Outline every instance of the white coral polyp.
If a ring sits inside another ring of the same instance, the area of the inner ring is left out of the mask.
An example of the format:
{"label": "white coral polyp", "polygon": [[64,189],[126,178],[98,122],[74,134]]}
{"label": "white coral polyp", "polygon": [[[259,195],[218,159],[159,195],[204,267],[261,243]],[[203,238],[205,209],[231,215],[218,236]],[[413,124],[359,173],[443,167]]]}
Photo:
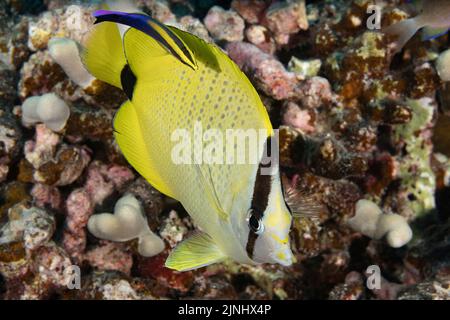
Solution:
{"label": "white coral polyp", "polygon": [[137,199],[133,196],[129,194],[121,198],[116,204],[114,210],[114,214],[106,213],[97,214],[90,217],[88,224],[88,230],[96,237],[107,240],[120,242],[127,241],[138,238],[139,242],[138,246],[138,250],[141,255],[147,257],[156,255],[163,251],[165,246],[163,240],[155,234],[149,228],[141,207]]}
{"label": "white coral polyp", "polygon": [[371,201],[362,199],[357,202],[355,212],[355,216],[348,221],[348,225],[355,231],[359,232],[371,238],[378,240],[385,237],[388,244],[392,247],[396,248],[401,247],[406,244],[412,239],[413,233],[405,218],[397,214],[384,214],[378,206]]}
{"label": "white coral polyp", "polygon": [[436,62],[436,68],[439,75],[442,80],[443,81],[448,82],[446,81],[450,81],[450,49],[448,49],[440,54]]}
{"label": "white coral polyp", "polygon": [[54,93],[49,93],[41,96],[35,96],[26,99],[22,105],[22,124],[25,126],[30,126],[39,123],[44,123],[46,127],[54,131],[59,131],[64,128],[70,115],[70,109],[66,103]]}
{"label": "white coral polyp", "polygon": [[65,38],[52,38],[48,44],[49,52],[54,61],[60,65],[67,75],[72,81],[78,85],[83,88],[88,88],[92,83],[95,79],[86,69],[83,64],[81,60],[78,47],[75,41]]}

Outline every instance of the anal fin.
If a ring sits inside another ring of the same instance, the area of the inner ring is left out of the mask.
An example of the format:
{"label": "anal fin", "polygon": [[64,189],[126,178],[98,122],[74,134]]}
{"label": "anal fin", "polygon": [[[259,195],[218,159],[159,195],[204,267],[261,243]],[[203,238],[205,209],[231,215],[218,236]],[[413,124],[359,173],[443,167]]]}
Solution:
{"label": "anal fin", "polygon": [[173,250],[167,259],[165,265],[168,268],[180,271],[186,271],[206,266],[218,262],[223,261],[226,257],[213,241],[211,237],[205,233],[197,233],[181,243]]}

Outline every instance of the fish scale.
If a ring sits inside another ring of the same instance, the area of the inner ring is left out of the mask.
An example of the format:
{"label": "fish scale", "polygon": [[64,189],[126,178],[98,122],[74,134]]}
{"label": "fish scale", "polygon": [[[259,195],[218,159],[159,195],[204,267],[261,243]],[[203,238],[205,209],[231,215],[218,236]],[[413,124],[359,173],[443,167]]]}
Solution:
{"label": "fish scale", "polygon": [[[206,72],[200,72],[205,65],[199,64],[199,70],[194,72],[183,66],[185,79],[178,88],[174,91],[172,96],[168,97],[166,93],[171,91],[172,82],[165,79],[159,80],[157,84],[152,82],[151,90],[146,89],[143,97],[154,96],[155,102],[140,101],[140,94],[136,94],[135,105],[139,113],[143,114],[142,121],[142,127],[158,125],[160,129],[150,131],[146,141],[170,141],[172,131],[179,129],[187,129],[193,138],[195,122],[200,122],[203,128],[219,128],[225,136],[225,128],[237,128],[238,108],[246,115],[241,119],[239,128],[246,129],[265,128],[261,124],[261,119],[255,116],[252,117],[249,111],[253,108],[249,99],[236,89],[236,94],[230,102],[228,92],[233,90],[233,82],[224,75],[213,71],[208,72],[213,76],[223,85],[228,82],[228,87],[217,87],[211,92],[209,87],[198,86],[199,80]],[[234,180],[229,178],[237,175],[245,179],[240,171],[245,171],[242,165],[218,165],[212,167],[212,177],[219,193],[224,195],[230,191],[229,183]],[[165,145],[159,147],[153,146],[151,152],[166,154],[159,160],[162,166],[170,162],[170,148]],[[173,169],[162,171],[167,172],[173,172],[170,177],[166,177],[167,181],[172,181],[177,185],[184,185],[177,182],[181,172],[186,172],[185,168]],[[186,188],[180,187],[178,198],[181,202],[183,197],[190,197],[189,191],[186,195]],[[186,89],[187,95],[179,95],[178,92],[182,92]],[[185,181],[186,185],[192,185],[192,181]],[[209,99],[199,100],[207,95]],[[196,174],[190,179],[197,180]],[[151,108],[145,107],[152,104]],[[233,100],[238,102],[233,104]]]}

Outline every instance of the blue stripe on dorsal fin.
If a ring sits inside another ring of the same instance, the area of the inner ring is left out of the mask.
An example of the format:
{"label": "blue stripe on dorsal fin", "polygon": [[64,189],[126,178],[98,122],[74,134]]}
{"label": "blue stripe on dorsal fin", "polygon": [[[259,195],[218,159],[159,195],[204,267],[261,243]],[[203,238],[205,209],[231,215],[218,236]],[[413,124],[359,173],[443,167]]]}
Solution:
{"label": "blue stripe on dorsal fin", "polygon": [[449,28],[448,27],[442,28],[435,28],[425,27],[422,32],[422,40],[432,40],[437,38],[445,34],[449,31]]}
{"label": "blue stripe on dorsal fin", "polygon": [[136,29],[150,36],[158,42],[180,61],[185,64],[196,70],[197,66],[193,55],[191,51],[179,37],[163,24],[145,14],[139,13],[128,13],[116,11],[102,10],[97,10],[93,15],[96,19],[95,24],[107,21],[114,22],[126,25]]}

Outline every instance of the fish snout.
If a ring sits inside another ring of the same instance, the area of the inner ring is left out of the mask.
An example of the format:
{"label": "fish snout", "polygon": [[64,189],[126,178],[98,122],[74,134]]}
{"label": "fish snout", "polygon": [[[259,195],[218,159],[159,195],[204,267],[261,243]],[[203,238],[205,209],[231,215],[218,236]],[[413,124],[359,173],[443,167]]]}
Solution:
{"label": "fish snout", "polygon": [[272,258],[275,262],[280,264],[284,266],[288,266],[292,265],[293,261],[293,255],[291,250],[289,246],[286,245],[279,248],[275,251],[272,254]]}

